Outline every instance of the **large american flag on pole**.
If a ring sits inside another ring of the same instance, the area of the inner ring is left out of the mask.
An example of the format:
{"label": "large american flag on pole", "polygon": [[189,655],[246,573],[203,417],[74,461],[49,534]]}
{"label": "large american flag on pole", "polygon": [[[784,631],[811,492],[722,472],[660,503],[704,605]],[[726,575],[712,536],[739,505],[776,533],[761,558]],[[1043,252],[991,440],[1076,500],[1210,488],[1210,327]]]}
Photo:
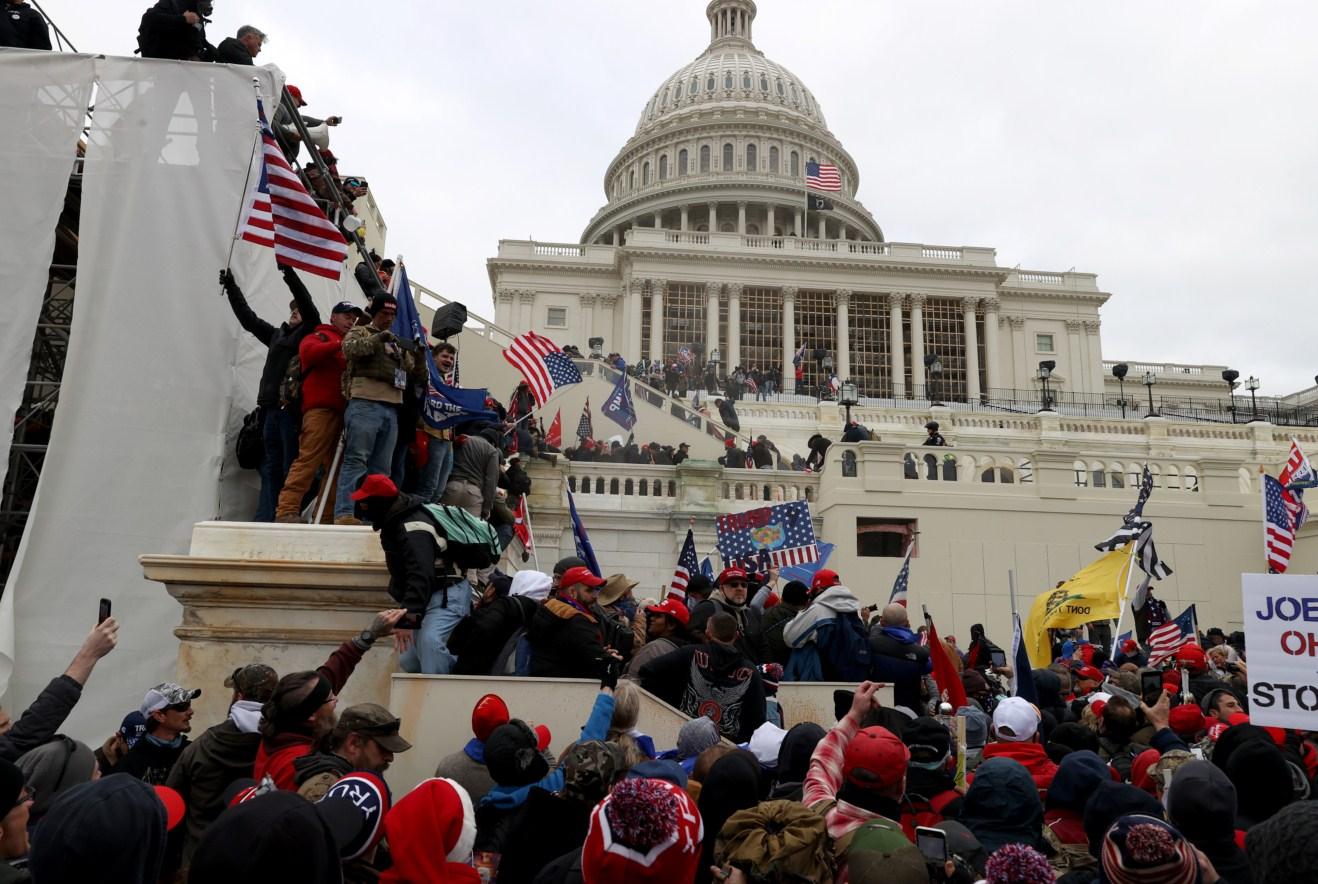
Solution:
{"label": "large american flag on pole", "polygon": [[911,555],[914,546],[913,542],[906,555],[901,568],[896,578],[890,595],[889,604],[898,604],[907,608],[908,600],[909,568]]}
{"label": "large american flag on pole", "polygon": [[1280,482],[1271,476],[1264,475],[1263,480],[1265,551],[1266,560],[1269,571],[1273,573],[1283,573],[1287,570],[1295,539],[1295,530],[1291,515],[1286,506],[1283,498],[1284,490]]}
{"label": "large american flag on pole", "polygon": [[692,529],[688,529],[686,537],[678,558],[674,576],[671,582],[668,596],[685,601],[687,587],[691,576],[699,572],[699,563]]}
{"label": "large american flag on pole", "polygon": [[806,188],[810,189],[837,192],[843,190],[838,166],[813,162],[806,162]]}
{"label": "large american flag on pole", "polygon": [[746,512],[719,516],[716,523],[718,549],[725,562],[739,562],[767,548],[773,566],[780,568],[816,561],[819,557],[811,516],[807,501],[796,501],[755,509]]}
{"label": "large american flag on pole", "polygon": [[1197,642],[1196,607],[1192,604],[1176,618],[1155,624],[1150,621],[1150,632],[1148,638],[1149,652],[1149,665],[1154,667],[1176,652],[1181,646]]}
{"label": "large american flag on pole", "polygon": [[575,364],[549,339],[534,332],[529,331],[516,337],[503,354],[505,359],[522,373],[528,382],[537,406],[541,408],[558,387],[580,383],[582,378]]}
{"label": "large american flag on pole", "polygon": [[261,135],[255,160],[259,165],[258,174],[252,176],[239,226],[241,238],[255,244],[273,248],[278,262],[322,277],[339,280],[347,252],[346,240],[308,193],[283,154],[268,124],[262,102],[258,100]]}

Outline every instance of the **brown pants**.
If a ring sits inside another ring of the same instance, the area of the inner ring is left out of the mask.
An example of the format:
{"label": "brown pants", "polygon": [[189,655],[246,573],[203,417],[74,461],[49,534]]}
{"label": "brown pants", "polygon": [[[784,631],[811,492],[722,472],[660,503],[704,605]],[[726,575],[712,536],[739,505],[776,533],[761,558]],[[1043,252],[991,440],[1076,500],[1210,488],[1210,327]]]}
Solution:
{"label": "brown pants", "polygon": [[483,489],[471,483],[461,480],[450,479],[441,498],[441,503],[450,506],[457,506],[478,517],[485,518],[483,511]]}
{"label": "brown pants", "polygon": [[303,498],[313,483],[318,467],[324,469],[321,485],[322,490],[327,489],[328,498],[325,507],[325,520],[332,521],[334,506],[334,494],[337,477],[329,474],[343,426],[343,415],[333,409],[317,408],[304,412],[299,440],[299,452],[288,473],[278,499],[276,517],[295,516],[300,515]]}

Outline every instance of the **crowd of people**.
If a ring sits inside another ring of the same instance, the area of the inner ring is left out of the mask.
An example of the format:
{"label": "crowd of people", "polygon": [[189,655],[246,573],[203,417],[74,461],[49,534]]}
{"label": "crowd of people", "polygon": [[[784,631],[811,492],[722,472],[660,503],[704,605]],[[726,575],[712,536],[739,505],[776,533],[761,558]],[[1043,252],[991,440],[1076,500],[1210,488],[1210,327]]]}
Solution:
{"label": "crowd of people", "polygon": [[[808,585],[728,567],[714,584],[696,574],[682,597],[637,601],[625,576],[598,577],[578,558],[478,584],[417,520],[411,501],[374,473],[353,493],[359,514],[381,530],[397,608],[381,612],[312,670],[282,674],[256,659],[201,686],[154,685],[98,749],[59,733],[97,664],[117,643],[118,623],[111,617],[94,628],[69,666],[0,738],[0,882],[440,882],[916,882],[1178,882],[1276,884],[1310,881],[1318,835],[1318,735],[1250,723],[1245,635],[1214,629],[1150,667],[1147,649],[1132,637],[1111,654],[1079,635],[1056,633],[1051,666],[1017,674],[978,624],[964,652],[953,637],[942,638],[968,700],[953,710],[931,674],[929,634],[911,626],[904,606],[864,607],[836,573],[822,568]],[[548,728],[518,716],[498,694],[482,696],[471,711],[471,736],[462,746],[404,739],[400,717],[376,702],[338,709],[336,700],[364,655],[388,639],[403,654],[450,672],[596,679],[600,685],[576,739],[555,757]],[[836,695],[836,721],[791,721],[775,697],[782,682],[814,677],[859,685]],[[688,717],[671,747],[647,734],[641,688],[665,700]],[[383,774],[404,751],[433,756],[435,776],[395,795]],[[192,701],[221,682],[230,699],[227,718],[194,735]],[[1012,675],[1032,683],[1034,703],[1008,689]],[[880,702],[881,683],[892,687],[891,703]]]}

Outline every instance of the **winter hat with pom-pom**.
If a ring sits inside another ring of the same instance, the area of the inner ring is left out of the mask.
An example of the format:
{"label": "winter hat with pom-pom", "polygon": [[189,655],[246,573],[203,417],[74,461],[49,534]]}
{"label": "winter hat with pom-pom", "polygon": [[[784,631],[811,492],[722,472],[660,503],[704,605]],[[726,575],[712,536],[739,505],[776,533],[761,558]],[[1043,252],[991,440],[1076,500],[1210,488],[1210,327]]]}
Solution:
{"label": "winter hat with pom-pom", "polygon": [[700,860],[704,829],[698,809],[685,792],[668,782],[654,779],[627,779],[618,783],[610,794],[593,809],[582,855],[582,876],[586,884],[625,881],[630,883],[690,881],[694,879]]}

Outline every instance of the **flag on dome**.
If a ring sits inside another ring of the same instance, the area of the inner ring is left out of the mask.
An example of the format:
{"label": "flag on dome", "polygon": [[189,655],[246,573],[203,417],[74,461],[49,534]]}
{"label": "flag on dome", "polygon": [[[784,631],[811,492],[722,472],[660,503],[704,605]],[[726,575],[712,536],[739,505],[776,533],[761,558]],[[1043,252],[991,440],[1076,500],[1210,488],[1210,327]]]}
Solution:
{"label": "flag on dome", "polygon": [[837,166],[828,164],[820,164],[816,162],[806,162],[806,188],[810,189],[834,192],[838,192],[842,190],[840,173]]}
{"label": "flag on dome", "polygon": [[582,378],[577,368],[561,349],[549,339],[532,331],[528,331],[516,337],[503,354],[505,359],[525,377],[538,407],[542,407],[558,387],[580,383]]}
{"label": "flag on dome", "polygon": [[274,249],[277,262],[329,279],[338,280],[347,256],[347,241],[308,193],[282,152],[268,124],[262,101],[257,99],[261,134],[257,147],[259,154],[253,161],[259,163],[259,174],[252,176],[238,228],[243,240]]}
{"label": "flag on dome", "polygon": [[813,211],[830,211],[834,209],[833,202],[826,197],[816,194],[807,194],[807,209]]}

